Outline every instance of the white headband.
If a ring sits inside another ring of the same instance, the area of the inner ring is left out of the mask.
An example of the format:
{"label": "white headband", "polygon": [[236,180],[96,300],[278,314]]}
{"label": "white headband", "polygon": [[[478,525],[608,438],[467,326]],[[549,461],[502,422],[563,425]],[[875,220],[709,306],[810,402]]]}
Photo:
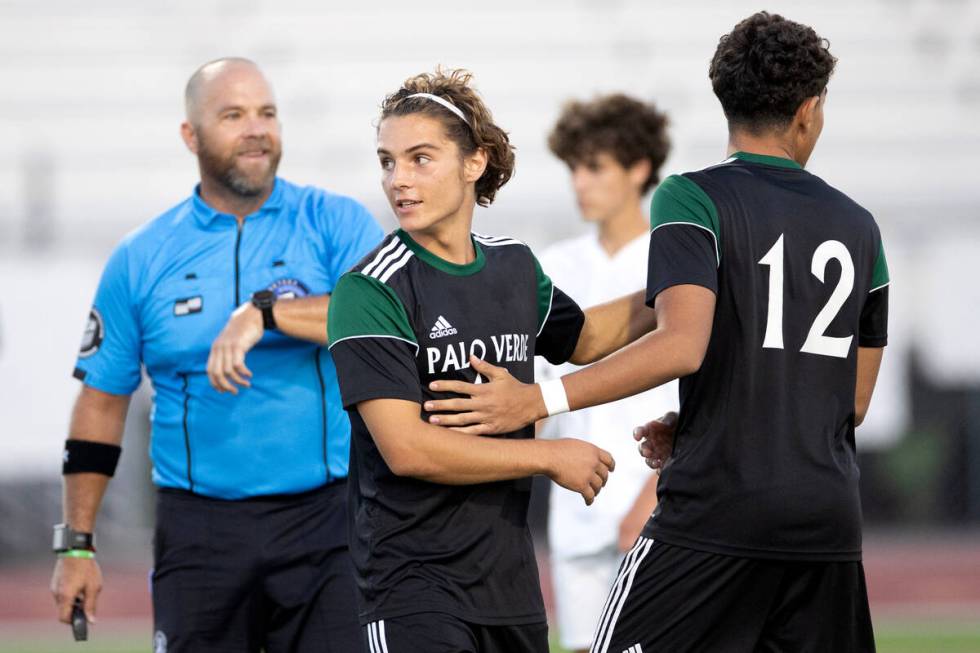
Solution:
{"label": "white headband", "polygon": [[420,97],[428,99],[436,102],[444,107],[460,118],[465,124],[470,125],[468,120],[460,109],[450,102],[436,95],[428,93],[416,93],[406,97],[405,99]]}

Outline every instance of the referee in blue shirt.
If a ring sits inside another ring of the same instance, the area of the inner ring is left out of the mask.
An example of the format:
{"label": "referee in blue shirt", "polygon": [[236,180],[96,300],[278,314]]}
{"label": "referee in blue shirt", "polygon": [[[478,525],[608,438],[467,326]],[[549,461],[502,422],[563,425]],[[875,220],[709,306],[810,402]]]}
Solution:
{"label": "referee in blue shirt", "polygon": [[88,619],[94,617],[101,581],[93,536],[99,504],[117,463],[129,399],[145,368],[155,390],[150,453],[158,495],[152,583],[155,653],[196,651],[349,652],[360,649],[346,534],[345,482],[348,470],[349,424],[340,401],[333,361],[325,346],[329,295],[340,276],[381,240],[382,231],[363,207],[354,200],[316,188],[296,186],[275,176],[281,153],[279,120],[272,90],[257,65],[245,59],[222,59],[204,65],[188,80],[182,138],[198,160],[201,180],[191,197],[126,237],[109,259],[95,296],[74,374],[84,384],[74,407],[64,455],[64,523],[55,527],[56,564],[52,585],[61,620],[69,623],[74,599],[81,596]]}

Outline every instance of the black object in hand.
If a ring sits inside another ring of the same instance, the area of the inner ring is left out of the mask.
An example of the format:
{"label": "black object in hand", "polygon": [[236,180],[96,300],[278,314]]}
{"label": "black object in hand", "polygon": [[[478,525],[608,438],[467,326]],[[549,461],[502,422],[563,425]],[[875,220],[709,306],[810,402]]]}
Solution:
{"label": "black object in hand", "polygon": [[84,611],[82,599],[80,597],[75,599],[72,609],[71,622],[73,635],[75,641],[86,641],[88,633],[87,623],[87,619]]}

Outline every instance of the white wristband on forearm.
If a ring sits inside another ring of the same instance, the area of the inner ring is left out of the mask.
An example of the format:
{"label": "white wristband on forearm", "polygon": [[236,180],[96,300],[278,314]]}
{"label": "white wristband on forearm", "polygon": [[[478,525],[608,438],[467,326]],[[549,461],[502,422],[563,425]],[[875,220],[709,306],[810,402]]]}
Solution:
{"label": "white wristband on forearm", "polygon": [[570,411],[567,397],[562,380],[558,379],[550,380],[539,384],[546,409],[549,417]]}

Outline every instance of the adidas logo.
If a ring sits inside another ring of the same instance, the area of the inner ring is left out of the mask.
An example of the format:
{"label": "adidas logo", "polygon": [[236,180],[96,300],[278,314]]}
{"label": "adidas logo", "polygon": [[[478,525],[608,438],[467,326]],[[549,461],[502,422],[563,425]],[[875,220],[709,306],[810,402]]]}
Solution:
{"label": "adidas logo", "polygon": [[430,339],[434,339],[457,334],[457,329],[451,326],[451,325],[441,314],[432,328],[429,335]]}
{"label": "adidas logo", "polygon": [[642,648],[640,643],[636,643],[636,644],[626,649],[624,649],[623,653],[643,653]]}

